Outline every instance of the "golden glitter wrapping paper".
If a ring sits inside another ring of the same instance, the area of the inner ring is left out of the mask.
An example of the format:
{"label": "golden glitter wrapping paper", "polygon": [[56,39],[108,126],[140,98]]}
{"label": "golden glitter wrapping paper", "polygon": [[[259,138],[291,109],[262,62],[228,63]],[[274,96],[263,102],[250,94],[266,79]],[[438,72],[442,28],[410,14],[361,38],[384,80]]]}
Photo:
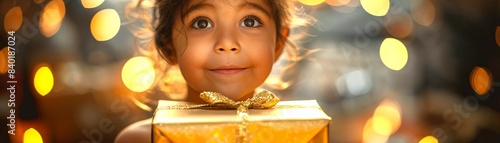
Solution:
{"label": "golden glitter wrapping paper", "polygon": [[[249,123],[247,128],[248,132],[248,141],[251,143],[277,142],[284,143],[324,143],[328,142],[328,125],[330,124],[331,118],[325,114],[315,100],[301,100],[297,101],[280,101],[277,105],[270,109],[249,109],[248,119]],[[238,123],[242,121],[235,109],[218,109],[214,108],[190,109],[166,109],[161,107],[168,107],[176,105],[185,105],[185,102],[160,100],[158,105],[158,109],[153,116],[152,127],[152,132],[153,142],[160,143],[190,143],[213,142],[215,143],[222,142],[226,143],[237,142],[238,132]]]}

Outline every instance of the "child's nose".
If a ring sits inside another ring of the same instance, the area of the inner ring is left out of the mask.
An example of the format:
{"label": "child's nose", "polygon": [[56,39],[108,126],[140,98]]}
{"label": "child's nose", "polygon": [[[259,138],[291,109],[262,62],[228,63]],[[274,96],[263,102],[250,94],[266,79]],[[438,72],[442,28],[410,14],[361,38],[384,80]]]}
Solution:
{"label": "child's nose", "polygon": [[237,31],[234,29],[223,29],[225,30],[221,30],[218,36],[217,41],[217,42],[214,47],[214,51],[219,54],[227,53],[238,54],[241,48],[238,42],[237,37],[238,37],[236,33],[233,31]]}
{"label": "child's nose", "polygon": [[220,53],[237,53],[241,50],[239,49],[241,48],[237,47],[228,48],[221,47],[215,50],[217,51],[215,52]]}

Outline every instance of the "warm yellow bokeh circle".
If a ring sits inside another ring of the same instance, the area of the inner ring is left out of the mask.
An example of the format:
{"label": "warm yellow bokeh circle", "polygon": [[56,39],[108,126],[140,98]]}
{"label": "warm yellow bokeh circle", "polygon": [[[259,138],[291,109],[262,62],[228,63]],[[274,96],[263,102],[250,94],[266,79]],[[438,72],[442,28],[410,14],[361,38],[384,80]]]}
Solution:
{"label": "warm yellow bokeh circle", "polygon": [[361,5],[366,12],[374,16],[385,16],[389,10],[390,6],[390,1],[388,0],[360,0]]}
{"label": "warm yellow bokeh circle", "polygon": [[98,41],[106,41],[112,39],[118,32],[120,28],[121,24],[120,18],[117,12],[113,9],[105,9],[100,11],[95,14],[91,21],[90,28],[92,34],[94,38]]}
{"label": "warm yellow bokeh circle", "polygon": [[439,142],[435,137],[431,136],[427,136],[423,138],[418,142],[421,143],[439,143]]}
{"label": "warm yellow bokeh circle", "polygon": [[43,141],[42,137],[39,132],[35,129],[34,128],[30,128],[24,132],[23,141],[23,143],[43,143]]}
{"label": "warm yellow bokeh circle", "polygon": [[85,8],[90,8],[88,9],[92,8],[95,8],[102,4],[104,1],[105,0],[81,0],[82,6]]}
{"label": "warm yellow bokeh circle", "polygon": [[153,62],[147,57],[141,56],[137,56],[139,57],[134,57],[128,60],[123,67],[121,75],[122,79],[123,82],[126,87],[132,91],[137,92],[142,92],[148,89],[153,85],[155,77],[155,71],[153,66]]}
{"label": "warm yellow bokeh circle", "polygon": [[44,96],[48,94],[52,89],[54,85],[54,79],[53,75],[51,71],[48,67],[44,66],[43,66],[36,71],[34,78],[34,86],[36,90],[40,95]]}
{"label": "warm yellow bokeh circle", "polygon": [[408,53],[406,48],[404,44],[400,41],[396,39],[392,38],[386,38],[382,43],[380,47],[380,57],[384,65],[390,69],[397,71],[401,70],[406,64],[408,60]]}

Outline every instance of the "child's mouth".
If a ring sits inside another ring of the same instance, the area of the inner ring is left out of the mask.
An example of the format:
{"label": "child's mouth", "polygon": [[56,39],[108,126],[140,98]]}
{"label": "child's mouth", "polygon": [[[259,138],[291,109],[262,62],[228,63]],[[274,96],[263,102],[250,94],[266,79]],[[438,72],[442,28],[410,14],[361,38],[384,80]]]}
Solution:
{"label": "child's mouth", "polygon": [[238,73],[246,69],[247,68],[223,68],[219,69],[211,69],[210,71],[220,74],[233,74]]}

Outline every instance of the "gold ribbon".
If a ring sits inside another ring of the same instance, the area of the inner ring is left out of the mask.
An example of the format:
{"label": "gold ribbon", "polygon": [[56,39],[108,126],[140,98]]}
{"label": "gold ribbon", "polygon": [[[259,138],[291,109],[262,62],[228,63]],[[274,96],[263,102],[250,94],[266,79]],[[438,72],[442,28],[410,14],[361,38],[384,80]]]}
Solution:
{"label": "gold ribbon", "polygon": [[190,105],[178,105],[158,108],[157,110],[174,109],[189,109],[206,107],[229,108],[237,108],[237,114],[241,120],[238,124],[238,137],[236,141],[240,143],[244,143],[248,142],[248,132],[247,128],[249,124],[248,119],[248,108],[264,109],[271,108],[275,106],[280,100],[275,94],[266,90],[264,90],[256,94],[251,98],[244,101],[236,101],[232,100],[218,92],[207,92],[207,91],[200,93],[200,98],[208,104]]}

